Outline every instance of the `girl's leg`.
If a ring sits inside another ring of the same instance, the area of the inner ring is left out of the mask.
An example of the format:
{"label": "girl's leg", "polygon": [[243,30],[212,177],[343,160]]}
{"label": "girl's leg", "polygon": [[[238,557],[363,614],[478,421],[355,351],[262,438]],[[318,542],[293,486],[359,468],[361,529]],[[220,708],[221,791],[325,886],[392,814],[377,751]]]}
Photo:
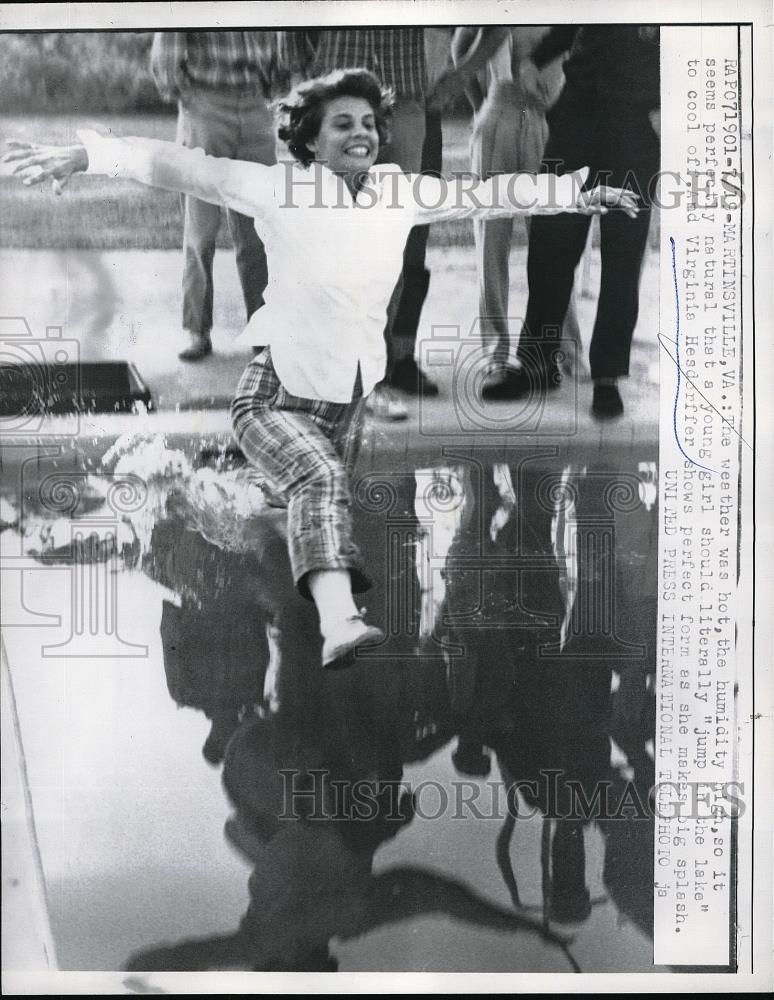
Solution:
{"label": "girl's leg", "polygon": [[352,539],[352,498],[346,468],[333,442],[351,418],[353,407],[290,397],[280,385],[265,351],[248,366],[231,409],[235,436],[249,462],[264,476],[271,491],[287,503],[289,552],[294,581],[300,592],[313,600],[318,608],[325,645],[323,656],[355,637],[359,645],[364,632],[377,633],[365,626],[352,599],[352,591],[368,589],[370,583],[362,570],[359,552]]}
{"label": "girl's leg", "polygon": [[272,493],[288,505],[289,552],[294,581],[303,595],[309,597],[308,575],[316,571],[349,570],[355,590],[368,589],[369,584],[362,570],[359,551],[352,540],[351,493],[346,470],[332,443],[308,415],[265,406],[253,408],[248,417],[240,417],[234,422],[237,440],[248,461],[264,476]]}
{"label": "girl's leg", "polygon": [[359,613],[354,601],[351,588],[351,578],[348,570],[319,570],[308,573],[307,586],[320,616],[320,631],[324,637],[333,633],[345,619],[358,617]]}
{"label": "girl's leg", "polygon": [[324,666],[331,668],[346,665],[348,656],[356,647],[382,642],[385,634],[378,628],[366,625],[353,600],[350,574],[345,570],[317,570],[309,573],[306,579],[308,588],[317,608],[320,620],[320,629],[323,640],[322,658]]}

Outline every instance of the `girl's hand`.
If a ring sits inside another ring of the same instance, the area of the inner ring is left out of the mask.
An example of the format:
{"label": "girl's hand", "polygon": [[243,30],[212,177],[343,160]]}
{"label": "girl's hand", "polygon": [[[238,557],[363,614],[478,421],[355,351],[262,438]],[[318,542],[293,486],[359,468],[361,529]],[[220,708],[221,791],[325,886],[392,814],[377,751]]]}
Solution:
{"label": "girl's hand", "polygon": [[[581,190],[576,200],[576,209],[580,214],[589,215],[600,215],[605,214],[611,209],[623,210],[630,218],[636,218],[640,210],[639,199],[637,195],[629,189],[601,185],[587,190]],[[585,174],[583,180],[588,172],[585,167],[580,173]]]}
{"label": "girl's hand", "polygon": [[7,144],[12,148],[2,156],[2,162],[15,164],[10,172],[19,176],[26,187],[51,179],[54,192],[60,195],[73,173],[88,169],[88,156],[84,145],[62,146],[43,145],[11,139]]}

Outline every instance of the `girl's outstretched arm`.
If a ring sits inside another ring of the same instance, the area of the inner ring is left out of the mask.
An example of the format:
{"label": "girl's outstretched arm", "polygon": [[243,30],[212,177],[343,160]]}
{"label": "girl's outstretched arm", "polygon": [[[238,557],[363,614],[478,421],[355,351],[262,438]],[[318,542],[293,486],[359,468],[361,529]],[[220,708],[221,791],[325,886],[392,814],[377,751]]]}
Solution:
{"label": "girl's outstretched arm", "polygon": [[138,137],[110,138],[86,130],[77,132],[81,142],[71,146],[52,146],[12,140],[2,162],[13,164],[12,170],[27,186],[51,180],[58,194],[74,172],[85,172],[133,180],[150,186],[192,195],[205,201],[226,206],[251,217],[262,216],[275,202],[275,175],[270,167],[254,163],[206,155],[202,149],[189,149],[173,142]]}
{"label": "girl's outstretched arm", "polygon": [[550,173],[531,174],[527,173],[501,174],[484,181],[469,175],[457,175],[450,179],[411,174],[407,179],[416,208],[416,225],[457,218],[488,219],[520,215],[555,214],[566,212],[600,216],[611,210],[621,210],[634,219],[639,212],[639,201],[633,191],[601,185],[584,191],[589,169],[585,168],[561,175]]}

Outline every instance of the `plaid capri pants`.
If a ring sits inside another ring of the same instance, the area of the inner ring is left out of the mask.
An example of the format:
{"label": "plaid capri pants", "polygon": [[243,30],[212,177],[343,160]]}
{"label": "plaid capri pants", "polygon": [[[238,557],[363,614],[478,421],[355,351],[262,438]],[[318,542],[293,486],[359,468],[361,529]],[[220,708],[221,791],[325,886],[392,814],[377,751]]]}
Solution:
{"label": "plaid capri pants", "polygon": [[269,502],[287,505],[289,553],[294,582],[302,595],[310,599],[307,574],[321,570],[349,569],[352,579],[352,590],[357,592],[369,589],[371,584],[362,566],[360,553],[352,538],[352,496],[349,479],[357,459],[363,411],[359,372],[352,403],[346,404],[294,396],[281,384],[271,361],[270,348],[266,347],[248,365],[240,379],[230,410],[234,435],[249,464],[257,471]]}

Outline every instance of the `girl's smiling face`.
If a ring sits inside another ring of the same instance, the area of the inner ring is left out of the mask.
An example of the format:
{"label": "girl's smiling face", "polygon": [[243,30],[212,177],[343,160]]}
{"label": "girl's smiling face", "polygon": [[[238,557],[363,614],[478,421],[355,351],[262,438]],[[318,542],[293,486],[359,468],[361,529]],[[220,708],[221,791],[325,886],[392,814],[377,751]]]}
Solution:
{"label": "girl's smiling face", "polygon": [[314,153],[317,160],[324,162],[334,173],[353,174],[368,170],[374,163],[379,151],[379,141],[374,110],[366,100],[359,97],[341,96],[330,101],[325,109],[317,137],[307,143],[308,149]]}

